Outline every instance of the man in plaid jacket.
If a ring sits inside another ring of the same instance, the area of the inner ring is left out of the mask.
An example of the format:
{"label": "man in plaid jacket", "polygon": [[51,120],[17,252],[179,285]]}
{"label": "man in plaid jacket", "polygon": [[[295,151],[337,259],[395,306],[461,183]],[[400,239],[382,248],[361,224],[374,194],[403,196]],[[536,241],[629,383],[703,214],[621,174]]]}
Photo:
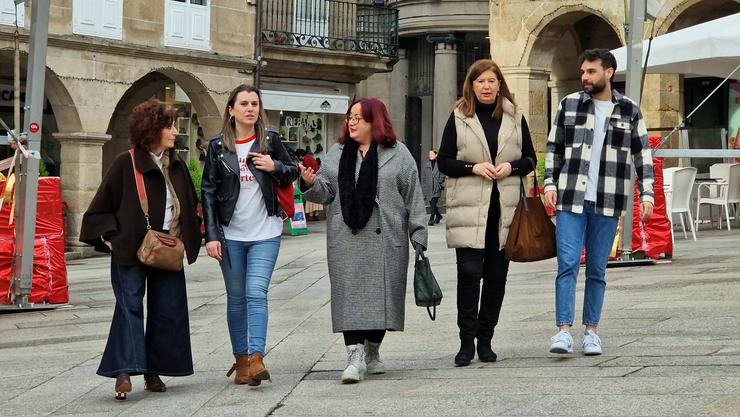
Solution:
{"label": "man in plaid jacket", "polygon": [[579,59],[583,90],[566,96],[560,103],[555,120],[547,141],[544,190],[546,205],[556,210],[556,233],[558,268],[556,283],[556,324],[560,330],[551,340],[550,353],[573,353],[573,339],[570,332],[574,320],[576,284],[582,247],[586,246],[586,276],[583,313],[583,323],[586,327],[582,342],[583,354],[588,355],[602,354],[601,341],[596,333],[604,299],[606,266],[615,235],[619,218],[631,203],[627,198],[632,185],[630,168],[633,162],[639,179],[640,204],[641,218],[646,221],[654,209],[652,153],[647,141],[647,132],[638,104],[611,88],[611,79],[616,69],[616,59],[607,49],[592,49],[584,52]]}

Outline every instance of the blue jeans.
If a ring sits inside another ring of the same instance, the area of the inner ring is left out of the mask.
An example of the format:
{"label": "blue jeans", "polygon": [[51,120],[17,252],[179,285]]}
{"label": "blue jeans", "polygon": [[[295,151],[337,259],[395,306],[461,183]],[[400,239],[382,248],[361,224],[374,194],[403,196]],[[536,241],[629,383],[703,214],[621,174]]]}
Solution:
{"label": "blue jeans", "polygon": [[600,319],[606,286],[605,273],[608,257],[612,247],[618,223],[618,217],[610,217],[594,214],[594,202],[585,201],[583,214],[559,211],[556,215],[556,233],[558,272],[555,284],[556,290],[556,325],[572,325],[574,320],[576,283],[579,271],[580,257],[585,243],[586,250],[586,276],[583,311],[583,324],[597,326]]}
{"label": "blue jeans", "polygon": [[[120,374],[138,375],[149,373],[170,376],[180,376],[191,375],[193,371],[186,287],[184,271],[167,271],[142,265],[126,266],[111,260],[111,281],[116,303],[107,343],[96,374],[113,378]],[[146,314],[146,321],[144,314],[144,298],[146,292]]]}
{"label": "blue jeans", "polygon": [[267,294],[269,285],[280,247],[280,236],[260,241],[245,242],[226,240],[223,259],[220,263],[224,278],[227,295],[227,320],[233,352],[235,356],[259,353],[264,356],[266,339],[268,317]]}

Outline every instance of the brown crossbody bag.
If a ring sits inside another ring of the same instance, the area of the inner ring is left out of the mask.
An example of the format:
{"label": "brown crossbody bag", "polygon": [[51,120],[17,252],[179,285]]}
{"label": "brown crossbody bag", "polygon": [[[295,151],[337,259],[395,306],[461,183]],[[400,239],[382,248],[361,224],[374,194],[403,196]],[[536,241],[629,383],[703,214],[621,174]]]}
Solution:
{"label": "brown crossbody bag", "polygon": [[183,260],[185,251],[183,242],[178,238],[169,234],[153,230],[150,225],[148,209],[148,201],[143,176],[136,166],[134,155],[134,149],[130,149],[129,152],[131,157],[139,201],[147,223],[147,232],[140,246],[137,251],[137,257],[142,264],[155,268],[172,271],[179,271],[183,269]]}

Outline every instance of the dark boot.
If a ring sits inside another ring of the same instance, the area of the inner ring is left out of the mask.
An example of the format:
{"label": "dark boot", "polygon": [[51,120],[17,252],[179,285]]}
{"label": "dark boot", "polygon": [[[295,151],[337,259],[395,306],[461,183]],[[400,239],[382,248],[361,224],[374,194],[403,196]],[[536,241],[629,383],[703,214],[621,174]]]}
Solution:
{"label": "dark boot", "polygon": [[457,249],[457,268],[458,272],[457,293],[457,321],[461,343],[460,350],[455,357],[455,366],[468,366],[475,356],[475,345],[474,340],[478,332],[478,306],[480,290],[480,280],[482,276],[482,256],[479,250]]}
{"label": "dark boot", "polygon": [[[480,304],[480,308],[478,316],[477,341],[477,349],[478,357],[481,362],[495,362],[497,359],[497,355],[492,349],[492,338],[494,334],[494,329],[498,322],[505,291],[506,279],[508,271],[508,262],[505,258],[502,251],[490,251],[486,256],[486,262],[484,266],[485,273],[483,279]],[[495,242],[497,248],[497,238]]]}
{"label": "dark boot", "polygon": [[471,339],[469,340],[461,340],[461,346],[459,351],[456,355],[454,360],[455,366],[469,366],[474,357],[475,353],[475,342]]}
{"label": "dark boot", "polygon": [[496,362],[497,358],[496,353],[492,349],[491,343],[491,339],[478,339],[476,349],[477,349],[478,359],[482,362]]}
{"label": "dark boot", "polygon": [[145,390],[152,392],[166,392],[166,386],[157,374],[145,374],[144,376],[145,386]]}

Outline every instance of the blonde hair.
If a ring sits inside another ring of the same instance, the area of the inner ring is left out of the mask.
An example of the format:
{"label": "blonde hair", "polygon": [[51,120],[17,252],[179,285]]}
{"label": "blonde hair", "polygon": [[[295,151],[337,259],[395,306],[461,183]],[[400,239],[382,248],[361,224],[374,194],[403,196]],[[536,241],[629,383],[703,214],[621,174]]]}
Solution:
{"label": "blonde hair", "polygon": [[267,117],[265,113],[260,91],[255,87],[245,84],[241,84],[232,91],[228,99],[226,107],[224,111],[222,128],[223,142],[224,146],[232,152],[236,152],[236,136],[235,121],[229,112],[229,109],[234,107],[235,101],[238,94],[242,92],[253,92],[257,94],[259,102],[259,113],[257,121],[255,124],[255,131],[261,152],[266,152],[268,148],[267,140]]}
{"label": "blonde hair", "polygon": [[473,87],[473,82],[483,73],[489,70],[493,72],[499,81],[499,88],[494,111],[492,116],[497,119],[501,119],[503,112],[503,99],[506,98],[513,104],[515,104],[514,100],[502,73],[499,67],[494,61],[487,59],[481,59],[473,63],[468,70],[463,86],[463,90],[462,97],[455,103],[455,108],[460,110],[466,117],[471,117],[475,114],[477,101]]}

